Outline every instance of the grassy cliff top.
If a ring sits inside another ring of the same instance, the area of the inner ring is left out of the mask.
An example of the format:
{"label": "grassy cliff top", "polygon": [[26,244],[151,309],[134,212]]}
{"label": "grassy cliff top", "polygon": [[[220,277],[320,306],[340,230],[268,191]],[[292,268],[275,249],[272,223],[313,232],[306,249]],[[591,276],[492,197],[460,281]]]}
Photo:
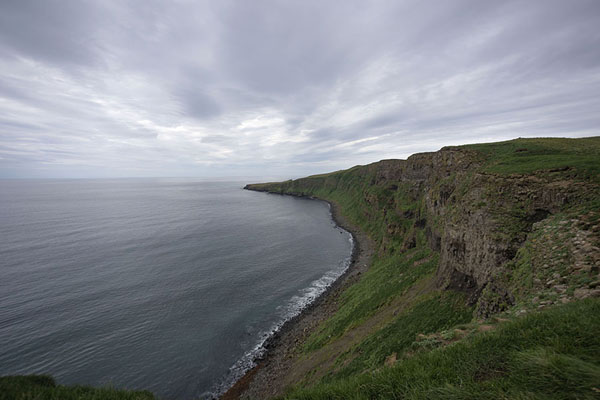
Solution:
{"label": "grassy cliff top", "polygon": [[[479,165],[479,172],[502,174],[528,174],[539,171],[554,172],[570,171],[572,177],[600,182],[600,136],[581,138],[521,138],[499,142],[444,147],[439,152],[451,152],[456,151],[468,154],[471,159]],[[341,174],[351,173],[372,165],[400,162],[404,160],[382,160],[366,166],[358,165],[348,169],[313,175],[301,179],[325,178]],[[276,182],[250,184],[248,188],[257,189],[265,188]],[[407,161],[412,159],[434,154],[435,153],[418,153],[409,157]]]}
{"label": "grassy cliff top", "polygon": [[600,175],[600,136],[574,139],[562,138],[537,138],[527,139],[521,138],[502,142],[466,145],[457,147],[455,149],[473,150],[485,156],[485,163],[484,170],[495,173],[512,174],[510,173],[523,174],[541,170],[572,168],[587,177],[596,178]]}

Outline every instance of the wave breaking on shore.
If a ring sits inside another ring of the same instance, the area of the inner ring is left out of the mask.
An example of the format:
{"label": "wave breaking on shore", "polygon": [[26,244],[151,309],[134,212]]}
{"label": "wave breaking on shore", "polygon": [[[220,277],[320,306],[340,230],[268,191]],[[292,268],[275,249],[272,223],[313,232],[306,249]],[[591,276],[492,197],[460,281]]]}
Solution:
{"label": "wave breaking on shore", "polygon": [[336,268],[327,272],[321,277],[313,282],[307,287],[300,290],[298,294],[291,297],[289,301],[277,308],[277,313],[280,317],[279,320],[268,329],[261,332],[258,337],[254,346],[248,351],[231,367],[226,375],[215,385],[211,391],[201,394],[200,399],[217,399],[222,395],[249,371],[257,365],[257,362],[265,357],[270,342],[282,328],[285,324],[297,317],[308,307],[327,291],[329,287],[345,273],[352,264],[352,256],[355,244],[352,233],[342,228],[336,222],[336,227],[348,235],[348,239],[351,244],[351,254],[340,262]]}

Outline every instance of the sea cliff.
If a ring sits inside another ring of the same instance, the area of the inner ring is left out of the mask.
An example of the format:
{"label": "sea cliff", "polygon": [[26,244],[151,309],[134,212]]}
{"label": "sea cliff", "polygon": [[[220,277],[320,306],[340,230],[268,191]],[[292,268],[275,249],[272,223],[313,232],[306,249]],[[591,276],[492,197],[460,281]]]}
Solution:
{"label": "sea cliff", "polygon": [[[552,382],[575,380],[581,387],[576,391],[583,399],[597,394],[600,368],[598,336],[590,334],[590,329],[600,330],[599,302],[600,230],[600,137],[577,139],[519,139],[505,142],[444,148],[437,152],[412,155],[406,160],[387,160],[332,173],[281,182],[246,185],[246,189],[272,193],[316,197],[335,204],[340,214],[369,238],[374,253],[372,266],[357,281],[332,297],[336,311],[307,329],[285,348],[286,369],[270,368],[268,359],[244,381],[244,388],[235,395],[245,399],[287,395],[291,398],[428,398],[427,393],[453,392],[449,398],[469,398],[486,395],[495,396],[571,396],[571,391],[545,392]],[[425,361],[440,356],[458,362],[457,347],[471,363],[461,364],[462,374],[435,366],[426,378],[413,369],[415,360]],[[534,385],[522,381],[524,371],[548,376],[547,366],[562,362],[587,371],[576,378],[553,373]],[[486,340],[501,342],[509,337],[515,349],[498,350],[480,343]],[[535,339],[539,334],[558,335],[556,344]],[[547,329],[534,333],[541,321],[548,323]]]}
{"label": "sea cliff", "polygon": [[[288,181],[246,185],[246,189],[276,194],[313,197],[329,201],[337,224],[353,232],[357,245],[352,266],[325,294],[272,338],[266,357],[222,398],[357,399],[514,399],[597,399],[600,393],[600,159],[600,137],[576,139],[518,139],[505,142],[442,148],[437,152],[417,154],[405,160],[386,160],[345,170]],[[151,393],[61,386],[46,376],[0,377],[0,399],[102,398],[121,399],[153,399]]]}

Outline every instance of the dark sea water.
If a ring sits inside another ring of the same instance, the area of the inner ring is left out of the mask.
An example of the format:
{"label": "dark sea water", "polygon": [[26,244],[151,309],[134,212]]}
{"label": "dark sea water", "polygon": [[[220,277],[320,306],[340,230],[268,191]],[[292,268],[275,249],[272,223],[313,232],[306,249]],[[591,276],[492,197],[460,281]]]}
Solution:
{"label": "dark sea water", "polygon": [[121,180],[68,180],[0,181],[0,375],[41,373],[53,375],[59,383],[147,389],[164,399],[190,399],[206,397],[227,385],[248,367],[267,335],[316,296],[348,266],[352,245],[350,235],[334,225],[326,202],[245,191],[242,183],[214,183],[180,179],[125,179]]}

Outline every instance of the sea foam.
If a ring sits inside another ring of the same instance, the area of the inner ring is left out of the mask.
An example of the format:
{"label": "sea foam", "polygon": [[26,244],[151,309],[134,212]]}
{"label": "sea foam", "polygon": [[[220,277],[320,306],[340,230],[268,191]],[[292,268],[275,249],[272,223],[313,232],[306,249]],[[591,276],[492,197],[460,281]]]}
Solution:
{"label": "sea foam", "polygon": [[[339,262],[338,267],[327,272],[321,277],[313,282],[307,287],[300,290],[298,294],[291,297],[289,301],[277,308],[277,313],[280,319],[268,329],[260,333],[253,348],[245,353],[229,370],[225,377],[215,385],[214,389],[209,392],[203,393],[201,399],[217,399],[231,387],[260,361],[266,354],[269,341],[280,331],[284,324],[296,317],[305,309],[309,306],[320,296],[339,278],[348,270],[352,260],[352,255]],[[354,250],[354,239],[352,234],[347,231],[342,229],[343,232],[348,235],[348,239],[351,245],[352,250]]]}

